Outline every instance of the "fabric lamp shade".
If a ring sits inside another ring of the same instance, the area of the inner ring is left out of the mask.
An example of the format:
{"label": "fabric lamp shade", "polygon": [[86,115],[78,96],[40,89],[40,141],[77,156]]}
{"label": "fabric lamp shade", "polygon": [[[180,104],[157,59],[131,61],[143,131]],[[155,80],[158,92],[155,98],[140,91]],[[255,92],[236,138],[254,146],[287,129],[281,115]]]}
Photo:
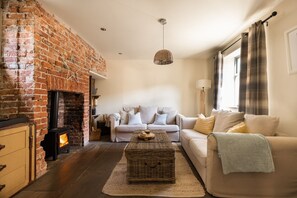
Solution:
{"label": "fabric lamp shade", "polygon": [[211,80],[205,79],[199,79],[201,80],[197,80],[196,83],[196,88],[199,89],[207,89],[211,88]]}

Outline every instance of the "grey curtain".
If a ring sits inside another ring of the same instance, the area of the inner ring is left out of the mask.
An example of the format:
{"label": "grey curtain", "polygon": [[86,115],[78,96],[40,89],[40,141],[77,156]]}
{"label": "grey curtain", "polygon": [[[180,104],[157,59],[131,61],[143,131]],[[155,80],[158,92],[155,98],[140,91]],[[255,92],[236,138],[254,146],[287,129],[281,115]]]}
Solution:
{"label": "grey curtain", "polygon": [[213,105],[215,109],[220,109],[221,99],[222,82],[223,78],[223,56],[221,51],[220,50],[216,56],[215,55],[214,66],[214,103]]}
{"label": "grey curtain", "polygon": [[268,114],[268,102],[267,79],[267,64],[265,34],[264,26],[261,21],[254,24],[249,28],[248,37],[244,34],[242,35],[241,46],[241,62],[240,83],[239,106],[239,111],[251,114],[259,115],[263,115]]}

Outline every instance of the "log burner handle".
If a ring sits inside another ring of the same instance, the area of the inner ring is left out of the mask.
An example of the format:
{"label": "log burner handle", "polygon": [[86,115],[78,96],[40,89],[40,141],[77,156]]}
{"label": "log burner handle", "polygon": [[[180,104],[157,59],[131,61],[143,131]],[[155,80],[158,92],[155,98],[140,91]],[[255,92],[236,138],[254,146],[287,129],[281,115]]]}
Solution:
{"label": "log burner handle", "polygon": [[0,171],[2,171],[5,167],[6,169],[6,167],[5,163],[4,165],[0,165]]}
{"label": "log burner handle", "polygon": [[3,184],[1,185],[0,186],[0,192],[4,187],[5,189],[5,186],[7,185]]}
{"label": "log burner handle", "polygon": [[1,145],[0,143],[0,150],[4,149],[5,147],[5,145]]}

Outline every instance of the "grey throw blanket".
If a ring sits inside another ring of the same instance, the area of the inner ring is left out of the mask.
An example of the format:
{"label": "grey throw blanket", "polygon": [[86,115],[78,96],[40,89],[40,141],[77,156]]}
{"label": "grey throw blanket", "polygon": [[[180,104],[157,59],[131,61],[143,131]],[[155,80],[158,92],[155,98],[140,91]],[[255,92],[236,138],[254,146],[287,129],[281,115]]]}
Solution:
{"label": "grey throw blanket", "polygon": [[262,172],[267,173],[274,172],[275,169],[269,143],[263,135],[259,134],[248,134],[232,133],[216,132],[211,133],[216,138],[218,146],[218,152],[221,159],[223,171],[224,174],[235,172]]}

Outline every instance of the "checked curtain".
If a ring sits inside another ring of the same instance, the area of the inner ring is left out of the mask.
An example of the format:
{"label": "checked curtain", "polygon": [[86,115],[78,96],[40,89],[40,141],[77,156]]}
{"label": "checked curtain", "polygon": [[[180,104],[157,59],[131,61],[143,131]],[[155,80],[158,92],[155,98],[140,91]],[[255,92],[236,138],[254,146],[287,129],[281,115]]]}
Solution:
{"label": "checked curtain", "polygon": [[[265,30],[262,21],[258,21],[250,27],[248,33],[242,33],[241,38],[240,72],[239,99],[239,111],[244,112],[249,114],[262,115],[268,115],[268,102],[267,79],[267,62],[265,34]],[[220,109],[220,104],[222,100],[221,94],[222,90],[223,74],[223,56],[221,51],[215,56],[214,69],[214,109]]]}
{"label": "checked curtain", "polygon": [[239,102],[239,111],[251,114],[260,115],[268,115],[268,102],[267,79],[267,66],[266,53],[265,30],[262,21],[258,21],[249,28],[249,32],[242,34],[241,45],[241,66],[240,79]]}
{"label": "checked curtain", "polygon": [[221,94],[222,90],[223,74],[223,56],[221,51],[219,51],[217,55],[214,58],[214,103],[213,105],[215,109],[220,109],[220,106],[222,98]]}

